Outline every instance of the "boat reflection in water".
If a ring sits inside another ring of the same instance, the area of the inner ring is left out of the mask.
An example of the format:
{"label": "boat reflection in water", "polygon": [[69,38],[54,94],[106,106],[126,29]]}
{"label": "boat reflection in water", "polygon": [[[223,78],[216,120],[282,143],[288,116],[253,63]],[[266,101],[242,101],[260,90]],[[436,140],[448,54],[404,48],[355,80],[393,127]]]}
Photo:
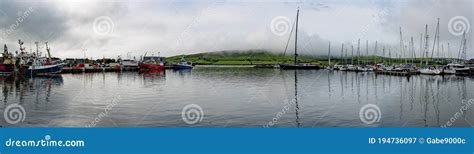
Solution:
{"label": "boat reflection in water", "polygon": [[[27,78],[10,76],[8,77],[0,77],[0,81],[2,82],[2,86],[3,102],[5,104],[9,103],[8,101],[8,97],[14,97],[18,98],[20,104],[24,102],[29,103],[30,100],[23,98],[28,97],[32,97],[29,95],[34,95],[35,99],[31,102],[38,103],[42,101],[49,102],[51,96],[55,87],[59,87],[63,85],[63,80],[62,76],[47,76]],[[38,99],[40,98],[45,98],[42,100]]]}
{"label": "boat reflection in water", "polygon": [[[377,75],[371,72],[358,72],[315,70],[293,70],[217,67],[197,67],[191,70],[168,70],[144,73],[130,72],[117,73],[113,72],[73,74],[65,74],[55,77],[13,78],[0,78],[0,109],[15,103],[22,105],[27,113],[24,122],[12,125],[0,120],[1,127],[85,127],[91,124],[105,109],[109,109],[99,122],[94,123],[94,127],[263,127],[271,121],[274,127],[439,127],[445,125],[453,116],[462,111],[451,127],[469,127],[474,121],[474,106],[468,106],[468,101],[474,98],[474,79],[468,77],[416,75],[408,78],[399,76]],[[183,107],[191,103],[199,105],[205,114],[202,121],[190,126],[182,120]],[[380,108],[380,122],[369,125],[362,122],[359,114],[362,107],[367,104],[374,104]]]}
{"label": "boat reflection in water", "polygon": [[152,80],[157,79],[165,79],[166,75],[165,71],[163,70],[152,70],[148,71],[140,73],[140,74],[143,78],[143,80],[148,80],[148,79]]}

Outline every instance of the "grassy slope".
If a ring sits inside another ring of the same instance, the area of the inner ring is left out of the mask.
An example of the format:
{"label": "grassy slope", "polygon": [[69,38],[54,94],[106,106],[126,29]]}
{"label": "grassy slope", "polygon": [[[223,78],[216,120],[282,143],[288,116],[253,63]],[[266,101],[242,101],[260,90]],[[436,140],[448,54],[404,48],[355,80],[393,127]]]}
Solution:
{"label": "grassy slope", "polygon": [[[249,50],[247,51],[223,51],[202,53],[196,54],[186,55],[182,55],[167,57],[167,62],[172,64],[177,62],[184,56],[187,60],[192,62],[198,65],[246,65],[269,64],[293,63],[294,56],[286,54],[287,55],[279,54],[263,50]],[[370,63],[374,63],[376,60],[378,64],[382,62],[394,64],[404,63],[406,59],[390,58],[392,59],[373,56],[364,56],[366,57],[353,58],[354,63],[357,64],[357,59],[359,59],[359,63],[364,64],[368,61]],[[324,66],[328,66],[328,57],[319,57],[315,56],[299,55],[298,60],[299,63],[307,63],[316,64]],[[341,59],[338,57],[332,57],[331,63],[334,64],[338,63],[340,64],[345,62],[349,63],[353,62],[351,58],[345,59]],[[429,64],[434,64],[434,61],[442,61],[442,64],[449,61],[446,59],[440,59],[438,60],[434,60]],[[413,63],[419,64],[421,59],[418,58],[413,60]],[[412,63],[412,59],[408,59],[408,63]]]}
{"label": "grassy slope", "polygon": [[[244,65],[267,64],[292,63],[293,63],[293,55],[288,55],[278,54],[262,50],[250,50],[246,51],[224,51],[203,53],[187,55],[182,55],[167,57],[167,63],[175,63],[180,60],[184,56],[188,60],[193,62],[194,64],[225,65]],[[317,57],[309,56],[299,56],[298,59],[300,63],[310,63],[319,64],[322,59]]]}

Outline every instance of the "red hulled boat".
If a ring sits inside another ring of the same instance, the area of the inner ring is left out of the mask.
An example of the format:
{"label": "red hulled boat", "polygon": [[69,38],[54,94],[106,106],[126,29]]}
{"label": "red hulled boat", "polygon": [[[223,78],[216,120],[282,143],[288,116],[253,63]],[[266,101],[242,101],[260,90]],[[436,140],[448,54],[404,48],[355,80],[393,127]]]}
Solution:
{"label": "red hulled boat", "polygon": [[144,56],[142,61],[139,64],[139,71],[142,72],[146,72],[160,70],[164,70],[165,68],[164,61],[164,57],[150,56]]}
{"label": "red hulled boat", "polygon": [[11,75],[15,70],[15,62],[13,54],[9,53],[6,44],[4,46],[4,52],[2,54],[2,62],[0,64],[0,75],[7,76]]}

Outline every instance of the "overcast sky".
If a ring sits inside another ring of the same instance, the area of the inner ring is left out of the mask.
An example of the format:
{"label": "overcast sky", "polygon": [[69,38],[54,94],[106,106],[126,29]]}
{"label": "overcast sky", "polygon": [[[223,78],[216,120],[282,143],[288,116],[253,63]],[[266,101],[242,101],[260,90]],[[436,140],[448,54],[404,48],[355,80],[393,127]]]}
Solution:
{"label": "overcast sky", "polygon": [[[420,55],[420,34],[424,32],[425,24],[429,25],[430,44],[432,44],[438,16],[440,20],[440,39],[445,51],[445,55],[457,56],[463,30],[468,30],[468,57],[474,57],[473,43],[471,35],[474,18],[474,4],[472,0],[354,0],[329,0],[325,1],[295,0],[276,1],[266,0],[206,1],[176,0],[172,1],[118,0],[102,2],[83,0],[53,0],[49,1],[9,0],[0,0],[0,43],[8,45],[11,51],[18,50],[17,40],[22,38],[28,51],[35,48],[34,42],[49,42],[53,56],[64,58],[69,57],[83,57],[85,52],[87,57],[102,58],[103,56],[115,58],[119,55],[125,57],[129,55],[138,57],[146,52],[150,54],[159,52],[164,56],[225,50],[265,49],[282,53],[288,39],[296,14],[296,8],[300,6],[299,46],[303,54],[327,55],[328,41],[332,43],[332,56],[340,55],[341,42],[346,46],[357,45],[357,39],[361,39],[361,49],[365,54],[365,42],[369,39],[370,53],[374,52],[374,42],[378,39],[380,56],[382,45],[392,49],[393,55],[397,54],[400,42],[399,28],[402,27],[404,44],[407,45],[413,35],[416,52]],[[447,42],[450,42],[450,54],[447,53]],[[294,45],[292,41],[290,48]]]}

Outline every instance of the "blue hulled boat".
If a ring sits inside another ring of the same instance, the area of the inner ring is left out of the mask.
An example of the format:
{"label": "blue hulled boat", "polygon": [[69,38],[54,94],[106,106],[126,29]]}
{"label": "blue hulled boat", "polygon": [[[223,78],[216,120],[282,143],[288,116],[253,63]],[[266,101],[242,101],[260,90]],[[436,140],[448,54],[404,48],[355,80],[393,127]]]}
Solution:
{"label": "blue hulled boat", "polygon": [[184,57],[182,57],[179,63],[175,64],[173,64],[173,69],[191,69],[193,68],[192,63],[185,60]]}

